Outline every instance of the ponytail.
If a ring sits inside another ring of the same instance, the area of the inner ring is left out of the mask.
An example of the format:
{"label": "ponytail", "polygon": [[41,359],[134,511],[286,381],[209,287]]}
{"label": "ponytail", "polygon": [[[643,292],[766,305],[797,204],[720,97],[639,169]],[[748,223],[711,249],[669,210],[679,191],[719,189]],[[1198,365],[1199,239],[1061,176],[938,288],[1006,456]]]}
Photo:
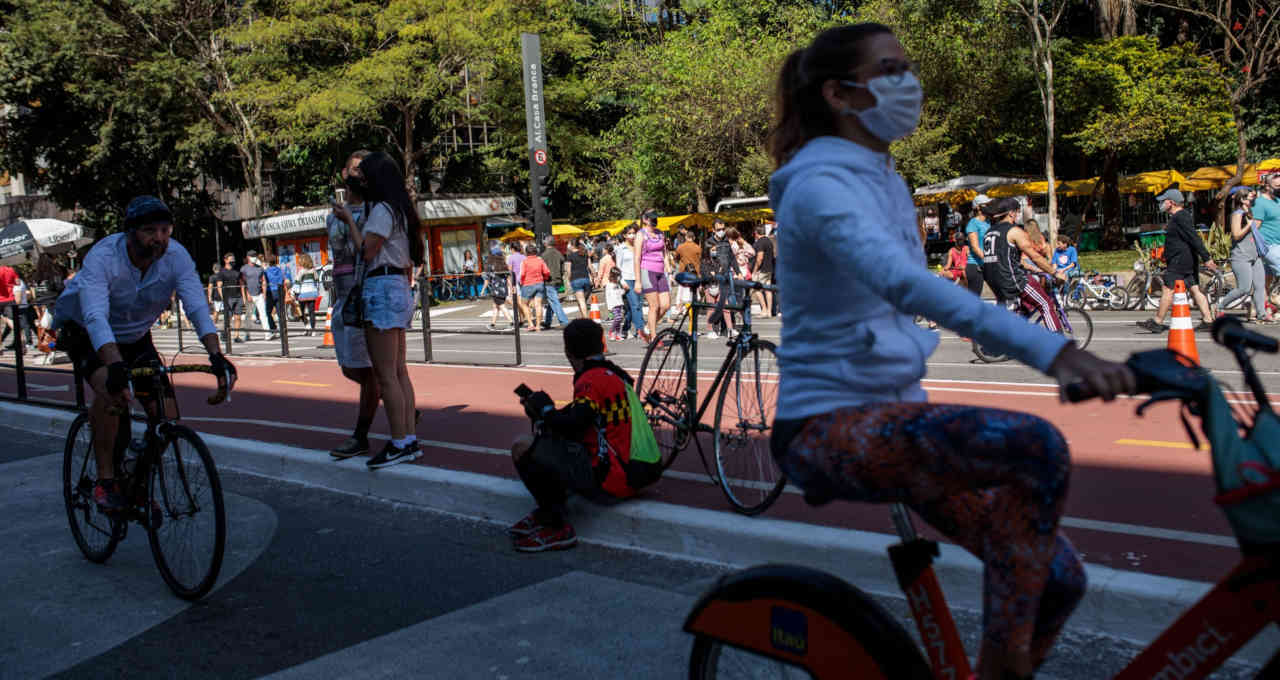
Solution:
{"label": "ponytail", "polygon": [[885,25],[874,23],[861,23],[829,29],[819,34],[807,48],[793,51],[783,63],[777,81],[775,99],[776,123],[767,140],[768,151],[776,167],[782,167],[800,147],[813,138],[836,133],[836,120],[820,90],[827,80],[844,78],[864,61],[861,45],[870,36],[893,32]]}

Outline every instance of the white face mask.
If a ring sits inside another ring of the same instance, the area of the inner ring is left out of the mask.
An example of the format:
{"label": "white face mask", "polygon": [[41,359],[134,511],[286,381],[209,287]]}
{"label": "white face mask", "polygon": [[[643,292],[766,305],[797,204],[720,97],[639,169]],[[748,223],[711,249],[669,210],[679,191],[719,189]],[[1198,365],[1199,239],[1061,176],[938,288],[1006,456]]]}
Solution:
{"label": "white face mask", "polygon": [[913,132],[919,124],[923,98],[921,83],[912,72],[907,72],[897,76],[880,76],[873,78],[865,85],[852,81],[840,81],[847,86],[867,89],[876,97],[876,104],[872,107],[861,111],[846,107],[841,113],[845,115],[856,116],[868,131],[882,141],[889,142],[905,137]]}
{"label": "white face mask", "polygon": [[720,238],[724,238],[725,232],[724,230],[718,230],[714,233],[718,239]]}

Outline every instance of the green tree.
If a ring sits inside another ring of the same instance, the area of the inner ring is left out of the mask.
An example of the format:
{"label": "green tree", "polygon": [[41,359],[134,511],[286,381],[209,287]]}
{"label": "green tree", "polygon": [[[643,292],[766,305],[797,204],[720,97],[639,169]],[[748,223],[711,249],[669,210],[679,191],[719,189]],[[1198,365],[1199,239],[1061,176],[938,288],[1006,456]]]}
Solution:
{"label": "green tree", "polygon": [[201,157],[188,146],[188,128],[200,121],[200,112],[161,62],[148,59],[125,39],[125,33],[94,5],[68,0],[14,0],[0,30],[0,110],[0,166],[23,174],[34,189],[47,192],[57,205],[78,210],[81,222],[108,232],[116,228],[125,203],[133,196],[145,192],[165,196],[175,211],[184,242],[193,243],[192,229],[207,230],[213,225],[211,200],[196,181],[202,160],[213,166],[226,158]]}
{"label": "green tree", "polygon": [[1137,161],[1149,169],[1191,166],[1228,157],[1235,131],[1226,96],[1227,86],[1213,61],[1198,55],[1189,45],[1162,49],[1153,37],[1124,37],[1109,41],[1077,44],[1063,54],[1063,101],[1069,102],[1066,116],[1076,131],[1064,138],[1086,155],[1102,159],[1102,190],[1104,202],[1104,242],[1111,247],[1123,246],[1124,237],[1119,219],[1119,195],[1116,187],[1120,166]]}

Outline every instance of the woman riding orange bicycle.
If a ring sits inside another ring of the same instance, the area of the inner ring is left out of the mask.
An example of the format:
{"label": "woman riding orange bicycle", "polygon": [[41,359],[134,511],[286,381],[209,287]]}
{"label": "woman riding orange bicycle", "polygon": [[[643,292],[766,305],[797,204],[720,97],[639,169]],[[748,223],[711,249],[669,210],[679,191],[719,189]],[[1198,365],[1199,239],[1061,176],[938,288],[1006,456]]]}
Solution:
{"label": "woman riding orange bicycle", "polygon": [[[984,636],[978,674],[984,680],[1031,677],[1085,590],[1085,578],[1079,556],[1057,529],[1067,491],[1070,463],[1065,441],[1052,425],[1034,416],[992,409],[928,404],[920,381],[939,338],[911,322],[916,314],[1003,351],[1061,381],[1081,378],[1106,399],[1134,389],[1134,377],[1125,366],[1102,360],[930,273],[917,235],[913,201],[888,152],[890,143],[913,132],[919,121],[923,92],[903,49],[889,29],[876,23],[831,28],[787,59],[778,82],[778,122],[769,142],[777,168],[769,191],[781,230],[777,278],[790,304],[779,352],[780,384],[772,451],[785,473],[812,498],[905,503],[949,537],[982,559],[985,566]],[[830,291],[843,291],[846,305],[828,306]]]}

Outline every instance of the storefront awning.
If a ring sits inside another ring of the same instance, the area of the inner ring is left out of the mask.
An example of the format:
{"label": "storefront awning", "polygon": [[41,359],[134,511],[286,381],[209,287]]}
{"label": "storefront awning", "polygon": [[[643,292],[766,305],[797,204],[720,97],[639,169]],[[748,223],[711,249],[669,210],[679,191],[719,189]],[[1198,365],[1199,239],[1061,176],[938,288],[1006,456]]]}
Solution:
{"label": "storefront awning", "polygon": [[[436,220],[454,220],[472,218],[479,220],[490,216],[515,214],[517,208],[515,196],[494,195],[450,198],[435,198],[418,201],[417,206],[420,219],[425,222]],[[322,231],[325,227],[325,219],[331,213],[328,206],[304,209],[247,220],[242,223],[242,233],[245,238],[276,237],[294,234]]]}
{"label": "storefront awning", "polygon": [[586,233],[584,229],[574,225],[566,224],[553,224],[551,232],[552,236],[577,236]]}

